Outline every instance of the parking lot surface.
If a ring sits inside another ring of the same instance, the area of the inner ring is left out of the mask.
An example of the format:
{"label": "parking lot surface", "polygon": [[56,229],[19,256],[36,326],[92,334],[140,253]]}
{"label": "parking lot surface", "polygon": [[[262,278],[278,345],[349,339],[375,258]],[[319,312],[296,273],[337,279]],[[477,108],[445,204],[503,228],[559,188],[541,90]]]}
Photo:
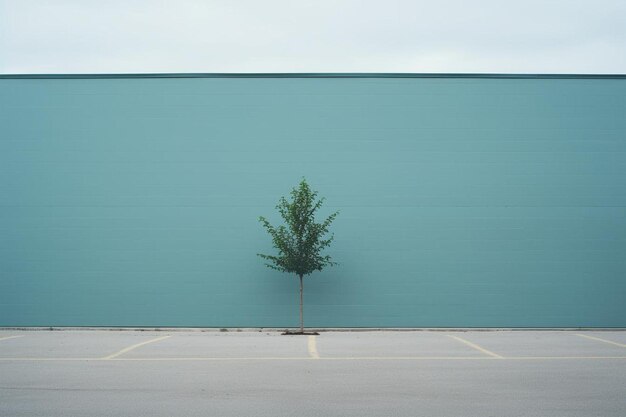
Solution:
{"label": "parking lot surface", "polygon": [[4,330],[0,332],[0,416],[243,416],[530,416],[626,416],[626,331],[421,331],[323,332],[318,336],[283,336],[276,332],[123,331],[26,331]]}

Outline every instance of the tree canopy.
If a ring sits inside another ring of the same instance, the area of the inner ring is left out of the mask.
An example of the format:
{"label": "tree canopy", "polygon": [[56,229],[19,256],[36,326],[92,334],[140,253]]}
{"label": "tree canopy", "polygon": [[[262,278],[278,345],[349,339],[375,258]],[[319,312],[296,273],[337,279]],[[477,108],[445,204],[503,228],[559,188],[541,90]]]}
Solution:
{"label": "tree canopy", "polygon": [[319,271],[328,266],[337,265],[329,255],[323,255],[322,251],[330,245],[334,238],[332,234],[328,235],[330,226],[340,212],[333,213],[320,223],[315,222],[315,214],[322,206],[324,198],[318,198],[318,192],[311,189],[304,177],[297,187],[292,189],[290,200],[282,197],[276,207],[286,224],[274,226],[263,216],[258,219],[271,236],[274,248],[278,251],[278,255],[257,254],[267,261],[265,266],[283,272],[294,273],[300,276],[308,275],[315,271]]}

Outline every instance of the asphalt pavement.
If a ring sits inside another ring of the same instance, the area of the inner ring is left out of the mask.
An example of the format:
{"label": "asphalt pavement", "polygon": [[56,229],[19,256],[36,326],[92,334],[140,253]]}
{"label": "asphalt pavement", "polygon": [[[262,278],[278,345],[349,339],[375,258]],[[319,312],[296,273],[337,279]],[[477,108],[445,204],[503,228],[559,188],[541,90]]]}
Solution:
{"label": "asphalt pavement", "polygon": [[317,336],[282,336],[277,332],[95,331],[28,331],[4,330],[0,333],[0,416],[270,416],[543,416],[626,417],[626,331],[485,331],[324,332]]}

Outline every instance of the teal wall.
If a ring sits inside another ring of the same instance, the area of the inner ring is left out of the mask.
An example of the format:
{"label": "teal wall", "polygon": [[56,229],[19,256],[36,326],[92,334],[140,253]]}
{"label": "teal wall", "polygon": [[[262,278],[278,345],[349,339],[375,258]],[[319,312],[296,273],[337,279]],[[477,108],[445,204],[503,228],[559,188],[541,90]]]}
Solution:
{"label": "teal wall", "polygon": [[271,242],[256,220],[262,214],[277,222],[274,206],[303,176],[328,199],[324,213],[341,209],[335,225],[336,241],[330,252],[342,265],[305,279],[305,324],[312,326],[506,326],[626,326],[626,78],[527,77],[299,78],[262,77],[128,78],[0,79],[0,326],[295,326],[298,321],[297,279],[265,268],[255,253],[271,251]]}

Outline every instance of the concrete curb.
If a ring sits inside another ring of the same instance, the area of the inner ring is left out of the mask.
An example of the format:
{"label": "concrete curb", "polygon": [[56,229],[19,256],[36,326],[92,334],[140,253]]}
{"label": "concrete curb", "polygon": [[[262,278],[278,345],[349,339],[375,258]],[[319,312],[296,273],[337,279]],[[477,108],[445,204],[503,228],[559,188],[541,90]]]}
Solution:
{"label": "concrete curb", "polygon": [[[284,332],[288,330],[299,330],[295,328],[213,328],[191,327],[54,327],[19,326],[11,327],[0,327],[0,331],[132,331],[169,332],[220,332],[224,333],[231,332]],[[474,332],[478,331],[485,332],[510,331],[626,331],[626,328],[605,328],[583,327],[551,328],[477,328],[451,327],[449,328],[306,328],[307,331],[316,332],[449,332],[453,331],[458,332]]]}

